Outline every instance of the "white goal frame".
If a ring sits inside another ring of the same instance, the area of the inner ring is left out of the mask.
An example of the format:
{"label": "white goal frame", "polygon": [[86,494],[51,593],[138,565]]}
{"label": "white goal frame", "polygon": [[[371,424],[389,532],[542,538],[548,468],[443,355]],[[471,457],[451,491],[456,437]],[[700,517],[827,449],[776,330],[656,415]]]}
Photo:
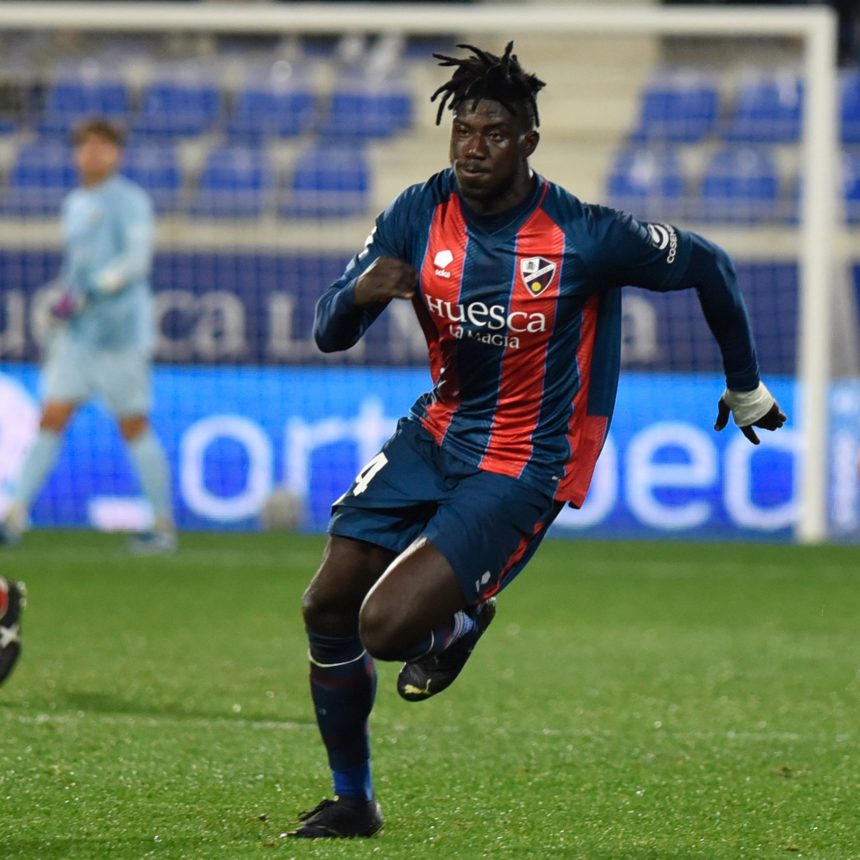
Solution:
{"label": "white goal frame", "polygon": [[800,385],[797,424],[804,448],[803,467],[797,476],[800,508],[795,537],[804,544],[827,539],[828,412],[830,375],[831,283],[834,276],[834,232],[836,225],[838,144],[836,98],[836,19],[831,9],[821,6],[798,8],[616,7],[510,4],[442,7],[427,3],[325,5],[318,3],[278,6],[247,4],[192,5],[176,3],[82,3],[0,2],[0,29],[79,29],[93,31],[279,33],[391,33],[434,34],[444,30],[499,34],[648,35],[760,37],[792,37],[802,41],[806,89],[802,144],[804,188],[800,213],[798,381]]}

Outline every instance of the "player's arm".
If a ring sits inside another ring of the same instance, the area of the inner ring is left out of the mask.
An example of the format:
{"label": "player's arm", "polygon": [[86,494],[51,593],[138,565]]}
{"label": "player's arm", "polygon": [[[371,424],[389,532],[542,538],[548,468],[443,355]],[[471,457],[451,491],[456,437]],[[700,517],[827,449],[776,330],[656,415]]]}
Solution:
{"label": "player's arm", "polygon": [[128,196],[118,214],[118,229],[120,250],[117,255],[97,266],[91,275],[89,292],[110,295],[118,292],[130,284],[147,276],[150,272],[153,254],[154,238],[154,216],[151,203],[147,195],[141,193]]}
{"label": "player's arm", "polygon": [[392,299],[412,299],[418,282],[418,273],[404,258],[402,229],[397,229],[402,220],[397,201],[389,209],[380,216],[362,251],[351,260],[342,276],[322,294],[316,305],[314,325],[314,338],[320,350],[326,352],[346,350],[355,344]]}
{"label": "player's arm", "polygon": [[726,388],[720,400],[715,429],[720,430],[726,425],[730,412],[746,437],[756,445],[759,440],[753,427],[775,430],[783,425],[786,418],[760,377],[754,338],[747,308],[737,281],[734,265],[726,252],[715,244],[692,232],[680,230],[669,225],[643,225],[625,213],[603,210],[601,253],[606,273],[616,285],[631,285],[657,291],[695,289],[706,320],[720,348],[726,379]]}
{"label": "player's arm", "polygon": [[707,322],[721,350],[727,383],[726,388],[719,401],[714,430],[722,430],[728,422],[729,414],[733,415],[736,424],[753,444],[760,444],[754,426],[773,431],[782,427],[786,420],[776,401],[760,378],[752,330],[745,302],[738,285],[734,265],[724,249],[693,233],[689,233],[691,244],[690,260],[680,284],[695,288]]}

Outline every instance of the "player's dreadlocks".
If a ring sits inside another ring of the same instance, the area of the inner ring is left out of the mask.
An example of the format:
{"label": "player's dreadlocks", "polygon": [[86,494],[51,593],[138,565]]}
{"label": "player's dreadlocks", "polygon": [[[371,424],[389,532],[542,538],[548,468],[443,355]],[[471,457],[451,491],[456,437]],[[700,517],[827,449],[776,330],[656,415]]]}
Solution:
{"label": "player's dreadlocks", "polygon": [[468,44],[458,44],[457,47],[472,51],[472,57],[459,58],[433,53],[443,67],[456,67],[451,79],[437,89],[430,98],[433,102],[442,94],[435,123],[440,125],[446,105],[455,110],[461,104],[471,99],[473,110],[482,99],[497,101],[503,105],[513,114],[519,114],[516,105],[525,103],[535,126],[540,125],[536,100],[536,93],[546,84],[532,74],[525,72],[521,66],[516,55],[512,53],[513,41],[507,44],[502,58]]}

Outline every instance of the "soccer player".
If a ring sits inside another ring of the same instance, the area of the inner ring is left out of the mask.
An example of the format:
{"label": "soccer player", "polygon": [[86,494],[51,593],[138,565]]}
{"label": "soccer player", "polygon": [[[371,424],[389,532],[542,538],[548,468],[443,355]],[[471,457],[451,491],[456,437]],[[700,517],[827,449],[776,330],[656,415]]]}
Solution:
{"label": "soccer player", "polygon": [[26,602],[26,591],[23,583],[0,576],[0,684],[2,684],[11,672],[19,657],[21,649],[20,626],[21,611]]}
{"label": "soccer player", "polygon": [[539,142],[536,95],[544,83],[521,68],[510,43],[501,57],[463,44],[472,54],[460,59],[436,55],[454,74],[432,97],[442,96],[436,122],[451,108],[450,168],[404,191],[378,219],[365,247],[318,301],[314,337],[324,352],[352,347],[391,300],[410,300],[427,339],[433,388],[418,399],[393,435],[334,505],[322,563],[304,595],[303,610],[309,641],[311,695],[333,778],[335,796],[304,815],[292,837],[369,837],[383,826],[371,779],[368,722],[376,691],[373,658],[403,661],[397,691],[407,700],[420,701],[444,690],[455,678],[495,613],[495,595],[523,569],[564,504],[582,505],[612,416],[620,365],[621,286],[633,285],[660,292],[694,287],[722,354],[727,386],[720,399],[715,430],[724,428],[730,414],[752,443],[759,442],[754,427],[776,430],[786,419],[760,377],[750,323],[729,256],[707,240],[670,225],[643,225],[627,214],[586,203],[531,170],[528,163]]}
{"label": "soccer player", "polygon": [[43,408],[37,438],[26,456],[5,520],[0,528],[0,543],[15,544],[26,527],[30,506],[54,464],[66,426],[80,404],[98,394],[116,419],[154,516],[154,528],[134,538],[132,549],[138,552],[163,552],[175,549],[169,468],[163,449],[150,424],[150,357],[154,333],[149,278],[153,249],[153,213],[151,201],[143,189],[118,173],[123,143],[122,131],[106,120],[92,119],[75,128],[75,155],[81,186],[66,198],[62,207],[62,224],[65,246],[57,299],[51,309],[57,324],[49,339],[42,375]]}

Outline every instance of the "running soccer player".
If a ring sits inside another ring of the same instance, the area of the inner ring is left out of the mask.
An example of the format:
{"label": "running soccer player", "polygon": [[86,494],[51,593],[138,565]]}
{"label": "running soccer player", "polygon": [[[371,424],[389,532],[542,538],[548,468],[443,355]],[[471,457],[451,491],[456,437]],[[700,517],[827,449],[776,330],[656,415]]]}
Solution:
{"label": "running soccer player", "polygon": [[0,544],[16,543],[27,526],[29,508],[56,460],[64,430],[79,405],[98,394],[116,419],[154,517],[154,529],[137,536],[130,547],[137,552],[163,552],[175,549],[169,467],[161,445],[150,425],[150,354],[154,336],[149,278],[153,249],[153,210],[148,194],[136,184],[118,174],[123,138],[121,131],[107,120],[91,119],[74,130],[75,160],[82,184],[62,204],[62,224],[65,246],[57,299],[50,310],[57,323],[50,338],[42,373],[43,407],[38,435],[25,459],[6,518],[0,527]]}
{"label": "running soccer player", "polygon": [[633,285],[660,292],[694,287],[722,354],[728,387],[720,398],[715,430],[725,427],[730,413],[750,442],[758,443],[755,427],[777,430],[786,419],[760,378],[750,323],[729,256],[705,239],[670,225],[643,225],[627,214],[586,203],[530,170],[528,160],[539,143],[536,95],[545,84],[521,68],[510,43],[501,57],[464,44],[472,55],[459,59],[436,55],[454,74],[432,97],[440,97],[437,125],[447,105],[453,112],[449,168],[404,191],[378,219],[365,247],[317,303],[315,341],[324,352],[350,348],[393,298],[411,301],[427,339],[433,384],[334,506],[322,563],[304,595],[303,610],[309,641],[311,695],[333,778],[335,799],[319,803],[290,835],[305,838],[370,836],[384,823],[371,780],[368,722],[376,688],[373,658],[403,661],[397,692],[414,702],[441,692],[454,680],[495,613],[495,595],[523,569],[564,504],[582,505],[612,416],[620,365],[621,286]]}

